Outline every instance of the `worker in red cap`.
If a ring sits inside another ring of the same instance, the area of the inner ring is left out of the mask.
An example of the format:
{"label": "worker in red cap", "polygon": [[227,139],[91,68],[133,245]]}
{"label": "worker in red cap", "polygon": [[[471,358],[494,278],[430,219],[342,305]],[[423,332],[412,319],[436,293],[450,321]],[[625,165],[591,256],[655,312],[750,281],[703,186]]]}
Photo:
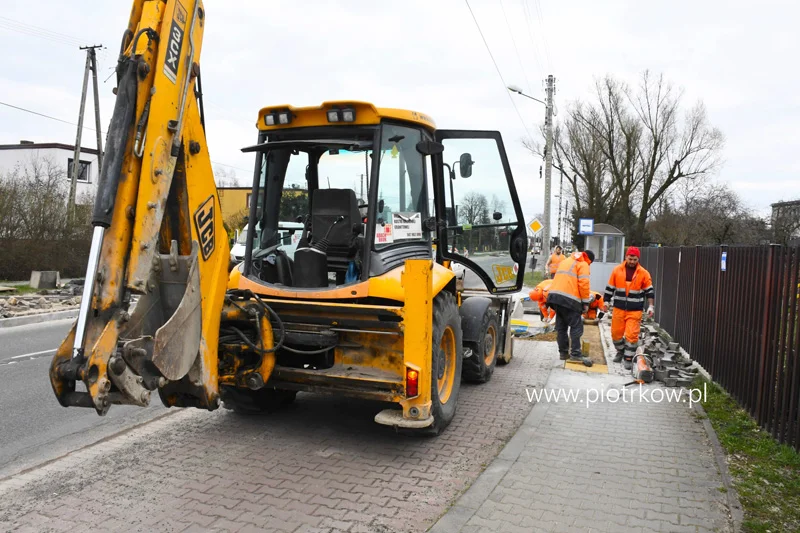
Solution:
{"label": "worker in red cap", "polygon": [[[616,267],[612,272],[604,296],[609,308],[613,308],[611,332],[614,345],[617,351],[616,356],[613,361],[618,363],[624,360],[624,367],[630,370],[638,343],[642,314],[646,311],[647,318],[652,318],[654,313],[654,290],[650,273],[639,264],[640,250],[636,247],[630,246],[626,252],[625,261]],[[644,307],[647,300],[647,308]]]}

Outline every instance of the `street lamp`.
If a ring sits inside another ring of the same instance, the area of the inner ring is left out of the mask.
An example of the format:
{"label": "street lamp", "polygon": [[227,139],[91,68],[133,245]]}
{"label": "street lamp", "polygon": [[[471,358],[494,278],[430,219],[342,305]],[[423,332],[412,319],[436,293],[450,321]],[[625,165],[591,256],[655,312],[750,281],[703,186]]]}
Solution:
{"label": "street lamp", "polygon": [[546,102],[528,95],[522,92],[522,90],[518,87],[514,85],[510,85],[506,88],[514,93],[516,93],[530,99],[538,102],[546,106],[548,106]]}
{"label": "street lamp", "polygon": [[543,260],[541,261],[543,270],[546,262],[545,258],[549,256],[550,251],[551,229],[551,181],[553,132],[552,134],[553,98],[555,78],[552,75],[547,78],[547,100],[546,102],[526,94],[517,86],[509,85],[508,90],[545,105],[546,109],[545,124],[546,143],[545,148],[545,183],[544,222],[542,244],[542,250]]}

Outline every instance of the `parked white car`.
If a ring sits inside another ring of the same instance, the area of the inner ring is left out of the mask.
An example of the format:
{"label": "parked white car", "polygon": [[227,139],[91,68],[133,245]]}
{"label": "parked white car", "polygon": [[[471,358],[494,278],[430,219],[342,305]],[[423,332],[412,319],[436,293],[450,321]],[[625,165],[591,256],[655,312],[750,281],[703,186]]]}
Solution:
{"label": "parked white car", "polygon": [[[293,259],[296,248],[302,234],[303,224],[295,222],[279,222],[279,226],[280,244],[279,249],[285,252],[289,258]],[[248,228],[245,228],[238,233],[234,246],[231,249],[230,255],[231,261],[238,263],[243,260],[246,250]]]}

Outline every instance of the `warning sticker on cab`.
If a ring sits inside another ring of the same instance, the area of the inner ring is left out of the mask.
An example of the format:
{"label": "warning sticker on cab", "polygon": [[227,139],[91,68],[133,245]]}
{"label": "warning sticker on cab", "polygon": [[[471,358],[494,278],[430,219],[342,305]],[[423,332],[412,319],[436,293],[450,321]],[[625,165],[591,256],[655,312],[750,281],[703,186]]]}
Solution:
{"label": "warning sticker on cab", "polygon": [[509,266],[494,264],[492,268],[495,280],[498,285],[511,281],[515,280],[516,276],[514,272],[514,268]]}
{"label": "warning sticker on cab", "polygon": [[392,214],[394,238],[398,240],[403,239],[418,239],[422,237],[422,226],[421,213],[417,212],[396,212]]}
{"label": "warning sticker on cab", "polygon": [[392,229],[392,225],[386,224],[384,225],[378,224],[376,225],[375,242],[377,244],[382,244],[391,243],[394,241]]}

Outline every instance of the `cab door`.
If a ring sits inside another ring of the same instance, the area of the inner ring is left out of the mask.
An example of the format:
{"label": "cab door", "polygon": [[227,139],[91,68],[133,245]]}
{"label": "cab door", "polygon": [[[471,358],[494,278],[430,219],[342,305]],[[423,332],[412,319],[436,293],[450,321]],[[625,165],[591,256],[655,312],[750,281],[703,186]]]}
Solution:
{"label": "cab door", "polygon": [[443,259],[448,259],[466,267],[465,289],[486,290],[496,294],[515,292],[522,288],[528,243],[523,214],[500,133],[496,131],[438,130],[435,138],[445,149],[434,158],[434,172],[436,179],[436,203],[440,221],[438,234],[439,244],[437,251]]}

